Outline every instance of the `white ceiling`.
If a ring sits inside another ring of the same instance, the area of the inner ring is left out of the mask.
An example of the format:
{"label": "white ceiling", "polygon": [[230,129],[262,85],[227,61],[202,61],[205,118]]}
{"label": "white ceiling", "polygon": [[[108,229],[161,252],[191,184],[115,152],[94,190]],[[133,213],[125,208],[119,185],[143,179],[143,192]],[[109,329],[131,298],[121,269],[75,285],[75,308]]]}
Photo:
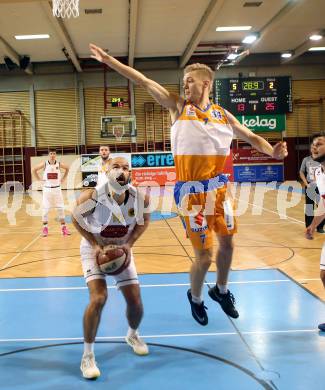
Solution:
{"label": "white ceiling", "polygon": [[[258,32],[261,38],[250,47],[250,53],[280,53],[286,50],[295,50],[305,43],[306,48],[301,54],[309,48],[308,36],[312,33],[325,29],[325,0],[263,0],[259,7],[243,7],[244,0],[80,0],[80,15],[78,18],[64,19],[60,26],[50,12],[50,3],[46,0],[0,0],[0,37],[3,41],[0,45],[0,63],[4,62],[3,57],[9,55],[11,49],[20,57],[24,55],[30,56],[32,62],[64,61],[66,58],[62,51],[63,47],[67,48],[69,53],[74,52],[77,61],[89,57],[88,43],[93,42],[109,50],[112,55],[125,57],[129,55],[129,39],[134,41],[134,58],[177,56],[181,58],[187,49],[191,55],[200,50],[205,51],[204,55],[221,53],[221,58],[225,57],[227,52],[233,50],[232,45],[241,46],[240,51],[248,48],[242,46],[241,41],[248,32],[215,32],[216,26],[243,25],[253,25],[251,32]],[[48,33],[51,39],[32,41],[17,41],[13,36],[20,34],[40,34]],[[102,8],[102,14],[84,14],[87,8]],[[131,18],[136,24],[136,33],[130,36],[129,31],[129,22]],[[132,1],[137,7],[137,16],[129,13],[129,5]],[[198,46],[192,38],[197,34],[200,44],[211,44],[211,46]],[[209,15],[205,14],[209,6],[214,6],[213,12]],[[325,46],[324,40],[319,45]]]}
{"label": "white ceiling", "polygon": [[287,2],[287,0],[264,0],[262,4],[258,7],[243,7],[245,1],[241,0],[231,0],[225,2],[222,8],[216,17],[215,22],[211,24],[205,37],[204,38],[205,41],[218,41],[225,42],[229,41],[240,42],[249,32],[215,32],[217,26],[253,26],[249,33],[258,31],[272,19],[281,9]]}
{"label": "white ceiling", "polygon": [[137,57],[160,56],[178,56],[182,55],[202,16],[210,0],[191,1],[185,0],[140,0],[139,5],[139,12],[137,33],[135,55]]}

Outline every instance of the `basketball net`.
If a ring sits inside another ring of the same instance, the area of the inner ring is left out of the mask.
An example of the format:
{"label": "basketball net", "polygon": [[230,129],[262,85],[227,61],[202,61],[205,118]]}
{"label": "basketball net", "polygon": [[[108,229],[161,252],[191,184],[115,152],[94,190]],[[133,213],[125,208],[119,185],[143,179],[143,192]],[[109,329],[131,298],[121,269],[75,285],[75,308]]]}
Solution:
{"label": "basketball net", "polygon": [[53,14],[54,16],[63,18],[78,17],[79,15],[79,0],[52,0],[53,8]]}

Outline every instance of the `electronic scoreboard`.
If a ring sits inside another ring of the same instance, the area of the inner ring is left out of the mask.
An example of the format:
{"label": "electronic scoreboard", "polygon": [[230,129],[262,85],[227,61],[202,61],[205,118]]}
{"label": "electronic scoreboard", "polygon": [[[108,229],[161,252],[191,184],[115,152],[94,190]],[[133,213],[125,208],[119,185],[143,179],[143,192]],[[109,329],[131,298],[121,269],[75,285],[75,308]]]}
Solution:
{"label": "electronic scoreboard", "polygon": [[114,107],[124,107],[124,103],[125,103],[124,99],[120,97],[112,97],[111,100],[111,106]]}
{"label": "electronic scoreboard", "polygon": [[284,114],[292,111],[291,77],[286,76],[284,77],[240,78],[216,79],[214,83],[214,102],[219,105],[228,110],[234,115],[275,114]]}

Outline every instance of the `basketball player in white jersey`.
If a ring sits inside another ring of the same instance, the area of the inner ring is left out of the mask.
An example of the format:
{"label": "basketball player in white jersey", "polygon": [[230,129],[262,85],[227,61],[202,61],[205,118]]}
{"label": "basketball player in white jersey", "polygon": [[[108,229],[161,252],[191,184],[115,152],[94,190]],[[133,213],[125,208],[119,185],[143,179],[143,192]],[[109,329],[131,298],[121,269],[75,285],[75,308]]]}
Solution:
{"label": "basketball player in white jersey", "polygon": [[[55,208],[57,209],[58,217],[61,224],[61,229],[63,236],[67,236],[71,234],[68,229],[65,222],[64,204],[61,187],[61,182],[64,181],[67,176],[70,168],[65,164],[56,160],[56,149],[49,149],[48,160],[37,165],[32,171],[38,181],[43,181],[43,191],[42,214],[42,218],[43,224],[42,233],[44,237],[48,236],[48,216],[50,209]],[[43,179],[41,179],[38,172],[43,169]],[[61,169],[64,170],[64,174],[61,178]]]}
{"label": "basketball player in white jersey", "polygon": [[126,314],[129,327],[125,340],[132,347],[134,352],[139,355],[145,355],[149,353],[147,346],[139,336],[138,330],[143,314],[143,309],[138,278],[132,252],[132,247],[137,240],[145,231],[149,223],[150,215],[143,212],[143,207],[148,206],[149,198],[143,198],[134,187],[129,184],[130,174],[128,161],[124,158],[116,157],[111,160],[107,175],[108,181],[102,186],[84,191],[80,196],[73,214],[73,223],[83,237],[80,246],[81,259],[84,275],[89,291],[90,301],[85,311],[83,320],[84,336],[84,352],[81,363],[82,376],[88,379],[95,379],[101,374],[95,362],[94,349],[94,344],[102,310],[107,298],[107,287],[104,273],[102,273],[95,258],[101,253],[105,253],[103,249],[106,245],[113,244],[123,247],[130,257],[130,264],[119,274],[114,276],[118,288],[123,293],[127,306]]}
{"label": "basketball player in white jersey", "polygon": [[193,318],[202,325],[207,325],[208,321],[202,290],[206,274],[212,262],[213,246],[213,237],[215,233],[219,244],[216,261],[218,272],[215,286],[209,289],[208,293],[211,299],[219,303],[225,313],[234,318],[238,317],[234,298],[228,289],[228,277],[233,255],[233,236],[236,231],[236,222],[233,214],[232,205],[226,190],[227,177],[222,174],[227,156],[230,152],[230,148],[233,137],[241,138],[259,151],[277,159],[283,159],[287,154],[286,143],[280,142],[273,147],[263,138],[255,134],[243,125],[231,114],[219,106],[210,102],[209,97],[213,84],[214,72],[204,64],[195,64],[185,67],[183,81],[185,98],[172,93],[156,82],[146,77],[136,70],[123,64],[97,46],[90,43],[91,57],[103,63],[146,90],[161,105],[169,109],[172,124],[171,131],[171,145],[175,163],[177,179],[174,194],[175,200],[182,215],[185,229],[195,252],[195,260],[192,265],[190,274],[191,286],[187,293]]}
{"label": "basketball player in white jersey", "polygon": [[[315,176],[317,187],[319,191],[320,199],[318,207],[316,211],[312,222],[310,226],[306,230],[306,238],[313,239],[313,235],[318,225],[324,220],[325,216],[325,134],[313,135],[313,141],[312,145],[313,151],[313,159],[321,164],[321,166],[315,169]],[[320,264],[320,277],[325,289],[325,242],[321,251]],[[325,323],[322,323],[317,326],[320,330],[325,332]]]}
{"label": "basketball player in white jersey", "polygon": [[109,165],[110,157],[109,159],[110,151],[109,146],[105,145],[100,145],[99,149],[99,153],[101,158],[99,163],[98,166],[98,177],[96,186],[98,187],[107,182],[107,174]]}

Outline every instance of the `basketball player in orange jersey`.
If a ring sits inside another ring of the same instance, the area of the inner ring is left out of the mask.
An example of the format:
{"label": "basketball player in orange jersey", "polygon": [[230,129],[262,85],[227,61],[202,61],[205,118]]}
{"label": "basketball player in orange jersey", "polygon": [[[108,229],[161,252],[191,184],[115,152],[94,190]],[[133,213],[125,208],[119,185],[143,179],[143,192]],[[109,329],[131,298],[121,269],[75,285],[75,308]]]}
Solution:
{"label": "basketball player in orange jersey", "polygon": [[77,202],[77,206],[73,213],[73,223],[83,237],[80,246],[80,250],[84,275],[89,291],[90,301],[85,311],[83,323],[84,331],[84,352],[81,363],[82,376],[88,379],[95,379],[101,374],[95,362],[94,349],[94,344],[100,320],[102,310],[107,298],[107,287],[104,273],[100,269],[95,258],[100,254],[106,253],[103,249],[106,245],[113,244],[120,246],[130,255],[130,263],[125,270],[114,276],[117,286],[123,294],[127,304],[126,314],[129,326],[125,340],[133,349],[136,354],[145,355],[149,353],[147,346],[140,337],[137,330],[143,315],[143,308],[137,274],[131,248],[148,227],[150,214],[145,214],[143,208],[148,206],[149,201],[148,196],[145,200],[134,187],[129,184],[130,174],[128,161],[124,158],[116,157],[110,161],[106,184],[83,192]]}
{"label": "basketball player in orange jersey", "polygon": [[107,179],[107,175],[106,175],[108,170],[110,159],[109,160],[110,151],[109,146],[105,145],[100,145],[99,150],[99,152],[101,159],[98,165],[98,173],[97,186],[99,186],[105,183],[106,183]]}
{"label": "basketball player in orange jersey", "polygon": [[287,156],[286,142],[279,142],[273,147],[263,138],[255,134],[243,125],[230,113],[221,107],[208,101],[213,82],[214,73],[208,66],[201,64],[188,65],[184,70],[183,83],[185,98],[168,92],[164,87],[134,69],[123,64],[95,45],[90,44],[92,57],[103,63],[146,90],[159,104],[169,109],[172,121],[171,134],[171,146],[176,166],[177,182],[174,193],[176,202],[183,216],[184,226],[195,252],[195,259],[190,270],[191,287],[187,294],[194,319],[203,326],[209,322],[202,296],[202,289],[206,274],[212,261],[213,233],[215,231],[219,244],[216,261],[218,271],[216,285],[208,291],[209,295],[214,301],[218,302],[225,313],[233,318],[240,316],[235,307],[235,299],[228,289],[228,277],[233,255],[233,235],[236,231],[236,223],[226,189],[227,177],[222,174],[226,158],[229,153],[232,140],[234,136],[241,138],[259,151],[280,160]]}
{"label": "basketball player in orange jersey", "polygon": [[[42,206],[43,212],[42,219],[43,223],[42,234],[44,237],[48,236],[48,214],[51,208],[57,208],[58,217],[61,223],[61,229],[63,236],[71,235],[65,223],[64,202],[61,187],[61,182],[64,181],[67,176],[70,168],[65,164],[56,160],[56,149],[49,149],[48,160],[37,165],[32,171],[38,181],[43,181],[43,198]],[[39,170],[43,170],[43,180],[42,180],[38,174]],[[65,170],[62,178],[61,176],[61,169]]]}

